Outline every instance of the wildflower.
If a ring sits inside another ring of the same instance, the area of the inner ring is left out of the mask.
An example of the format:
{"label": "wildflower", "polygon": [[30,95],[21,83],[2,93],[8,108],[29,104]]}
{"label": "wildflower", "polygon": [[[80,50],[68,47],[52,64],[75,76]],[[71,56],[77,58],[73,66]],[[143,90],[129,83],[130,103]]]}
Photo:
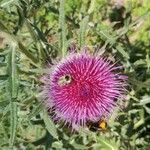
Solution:
{"label": "wildflower", "polygon": [[108,60],[102,57],[94,56],[85,52],[80,53],[74,53],[67,56],[59,62],[59,63],[52,67],[51,72],[44,76],[45,80],[44,90],[44,95],[47,107],[53,108],[54,114],[54,119],[61,120],[71,125],[73,128],[86,126],[88,121],[92,121],[94,122],[99,120],[103,116],[109,118],[115,107],[117,106],[116,99],[120,98],[123,96],[125,89],[125,83],[126,77],[116,72],[121,67],[117,67]]}

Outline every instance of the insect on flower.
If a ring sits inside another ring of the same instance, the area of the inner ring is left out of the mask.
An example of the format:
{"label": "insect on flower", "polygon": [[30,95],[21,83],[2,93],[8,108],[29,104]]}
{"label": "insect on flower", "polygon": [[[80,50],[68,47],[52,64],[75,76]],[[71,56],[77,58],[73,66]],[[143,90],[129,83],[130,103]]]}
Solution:
{"label": "insect on flower", "polygon": [[71,75],[67,74],[68,75],[65,75],[59,78],[58,83],[60,86],[64,86],[70,84],[72,80],[72,79]]}
{"label": "insect on flower", "polygon": [[108,127],[106,119],[105,120],[103,116],[99,121],[95,122],[93,122],[89,123],[89,127],[88,125],[89,129],[90,130],[94,132],[97,131],[106,131],[107,129],[107,125]]}

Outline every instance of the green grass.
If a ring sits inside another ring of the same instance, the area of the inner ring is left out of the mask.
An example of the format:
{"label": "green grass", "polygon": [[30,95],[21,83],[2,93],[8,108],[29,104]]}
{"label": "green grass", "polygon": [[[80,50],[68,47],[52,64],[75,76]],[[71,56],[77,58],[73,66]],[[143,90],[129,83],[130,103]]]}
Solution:
{"label": "green grass", "polygon": [[[57,0],[51,1],[43,0],[39,1],[27,0],[1,0],[0,3],[0,149],[4,150],[13,149],[25,149],[29,150],[40,149],[51,149],[62,150],[69,149],[120,150],[139,150],[148,150],[150,146],[149,142],[150,138],[149,132],[150,132],[150,49],[150,4],[148,0],[130,1],[125,1],[125,4],[118,10],[115,8],[114,3],[106,0],[94,0],[90,1],[82,0]],[[126,99],[121,111],[116,110],[115,117],[110,119],[108,126],[108,132],[80,132],[82,133],[71,132],[70,129],[54,123],[48,115],[40,97],[40,88],[41,84],[39,79],[46,70],[47,63],[63,57],[67,54],[67,50],[71,43],[76,43],[77,47],[81,48],[85,46],[89,47],[90,51],[97,49],[99,54],[110,57],[114,56],[114,59],[124,66],[124,74],[128,74],[128,78],[129,85]]]}

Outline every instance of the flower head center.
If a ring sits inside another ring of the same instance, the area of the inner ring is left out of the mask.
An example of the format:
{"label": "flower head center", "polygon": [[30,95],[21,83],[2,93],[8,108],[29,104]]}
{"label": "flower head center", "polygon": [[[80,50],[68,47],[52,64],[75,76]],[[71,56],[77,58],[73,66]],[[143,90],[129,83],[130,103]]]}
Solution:
{"label": "flower head center", "polygon": [[89,84],[87,83],[82,83],[80,88],[79,91],[79,95],[84,98],[88,98],[91,97],[92,91],[92,90]]}

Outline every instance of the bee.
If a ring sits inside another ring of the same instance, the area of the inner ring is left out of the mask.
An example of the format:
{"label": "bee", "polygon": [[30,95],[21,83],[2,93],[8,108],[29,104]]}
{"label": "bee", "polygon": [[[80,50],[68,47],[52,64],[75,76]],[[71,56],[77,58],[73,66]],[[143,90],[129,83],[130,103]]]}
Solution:
{"label": "bee", "polygon": [[107,129],[107,123],[105,119],[103,118],[102,117],[99,121],[95,122],[93,122],[89,123],[89,130],[94,131],[92,132],[101,131],[106,131]]}
{"label": "bee", "polygon": [[71,75],[65,75],[61,77],[60,77],[58,81],[58,85],[63,86],[67,85],[71,83],[72,79]]}

